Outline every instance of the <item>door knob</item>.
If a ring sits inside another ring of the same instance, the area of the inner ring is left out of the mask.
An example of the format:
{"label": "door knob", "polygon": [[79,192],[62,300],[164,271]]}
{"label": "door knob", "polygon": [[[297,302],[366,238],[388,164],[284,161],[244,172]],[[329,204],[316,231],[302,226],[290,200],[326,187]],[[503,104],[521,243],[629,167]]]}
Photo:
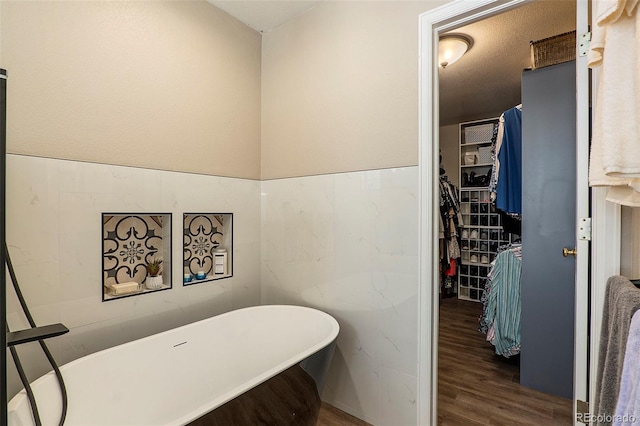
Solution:
{"label": "door knob", "polygon": [[564,247],[563,250],[563,255],[564,257],[568,257],[570,255],[576,257],[577,251],[575,247],[572,249],[570,249],[566,247]]}

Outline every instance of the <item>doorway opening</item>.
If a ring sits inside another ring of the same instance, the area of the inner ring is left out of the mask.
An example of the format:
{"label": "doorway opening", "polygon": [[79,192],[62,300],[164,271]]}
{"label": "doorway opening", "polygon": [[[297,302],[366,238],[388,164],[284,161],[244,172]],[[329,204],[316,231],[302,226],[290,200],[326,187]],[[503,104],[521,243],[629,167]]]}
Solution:
{"label": "doorway opening", "polygon": [[[486,253],[486,260],[490,263],[492,251],[490,247],[491,241],[489,231],[490,223],[484,224],[477,222],[475,228],[467,227],[467,232],[477,231],[474,239],[467,237],[466,248],[460,240],[460,250],[468,250],[465,262],[457,266],[467,266],[465,286],[460,287],[460,275],[454,277],[453,288],[448,297],[439,302],[440,289],[431,294],[432,316],[424,319],[438,326],[433,327],[431,339],[437,342],[439,329],[442,344],[426,348],[422,345],[421,362],[428,362],[432,365],[431,378],[440,376],[440,391],[435,386],[430,388],[432,407],[439,406],[446,416],[447,397],[456,407],[456,416],[461,414],[460,406],[468,406],[469,411],[483,412],[479,407],[473,408],[473,392],[469,390],[469,380],[487,370],[492,370],[497,376],[483,379],[486,387],[487,382],[498,387],[498,379],[506,379],[505,383],[518,384],[518,366],[509,360],[498,360],[489,358],[490,365],[480,360],[473,360],[459,350],[472,347],[475,343],[455,341],[459,337],[479,338],[482,345],[483,335],[478,332],[477,318],[482,308],[478,303],[482,289],[480,266],[485,266],[481,256]],[[422,76],[428,76],[428,80],[421,85],[424,93],[425,86],[429,81],[438,82],[430,88],[432,96],[440,99],[440,105],[434,102],[431,109],[423,102],[421,133],[434,137],[434,144],[422,148],[431,153],[432,157],[427,159],[433,163],[426,170],[427,182],[433,183],[432,194],[438,194],[438,180],[442,164],[447,175],[459,187],[468,183],[469,175],[464,176],[461,165],[464,161],[460,147],[461,123],[497,118],[503,112],[521,102],[518,93],[513,97],[508,89],[500,90],[484,88],[484,92],[476,87],[470,79],[446,79],[454,74],[457,66],[462,75],[464,58],[441,71],[423,69]],[[432,26],[425,31],[433,30],[431,37],[421,37],[422,41],[430,44],[437,53],[437,36],[449,32],[461,33],[473,36],[469,32],[484,24],[488,32],[506,35],[494,21],[501,18],[514,23],[520,15],[530,19],[535,8],[541,6],[531,2],[523,3],[515,1],[507,3],[496,2],[471,10],[457,10],[453,7],[447,12],[430,16]],[[423,253],[431,254],[437,259],[441,248],[439,242],[439,223],[437,199],[421,204],[422,209],[432,208],[432,216],[427,215],[432,229],[427,233],[431,241],[425,241]],[[555,27],[547,34],[525,33],[527,50],[529,40],[536,40],[562,33],[576,28],[575,5],[570,2],[561,2],[574,7],[568,19],[570,27]],[[434,261],[432,271],[424,270],[423,278],[430,273],[431,283],[441,283],[438,261]],[[495,405],[485,401],[477,401],[484,406],[486,420],[495,414]],[[436,424],[438,419],[433,411],[429,413],[422,409],[419,412],[421,421],[428,415],[432,424]],[[564,400],[564,414],[566,422],[570,422],[571,410],[571,400]],[[484,59],[485,63],[508,62],[496,54],[487,57],[485,53]],[[524,390],[508,390],[510,395],[519,395],[517,399],[522,405]],[[463,94],[454,100],[444,98],[457,90]],[[467,218],[480,215],[484,210],[473,211],[467,210]],[[484,342],[487,346],[478,348],[492,354],[492,347],[488,342]],[[478,194],[469,192],[468,199],[476,198],[484,192],[474,189]],[[454,387],[446,388],[446,380],[443,382],[443,371]],[[547,22],[559,18],[558,13],[544,17]],[[523,66],[511,81],[515,78],[518,88]],[[479,245],[475,249],[478,253],[471,254],[471,240]],[[505,361],[503,371],[496,367],[495,361]],[[508,78],[498,76],[493,78],[502,83],[507,83]],[[512,424],[517,418],[508,419],[507,413],[503,424]],[[480,51],[476,40],[468,58],[472,57],[473,50]],[[454,392],[456,385],[465,391],[459,395]],[[526,31],[527,27],[519,23],[518,32]],[[477,75],[482,72],[476,63],[473,70]],[[437,163],[441,152],[445,158],[443,164]],[[505,54],[513,54],[513,49],[503,49]],[[422,386],[425,375],[422,368],[420,377]],[[486,240],[481,239],[482,232],[487,229]],[[447,133],[453,142],[446,146]],[[537,413],[534,418],[538,420],[546,418]],[[530,26],[537,28],[542,26],[531,22]],[[424,387],[421,387],[421,397],[426,394]],[[473,418],[465,417],[465,422],[473,421]],[[503,104],[492,102],[495,98]],[[421,288],[426,294],[430,289]],[[475,208],[488,207],[481,204]],[[480,244],[486,242],[486,246],[481,248]],[[445,337],[443,331],[451,333]],[[532,401],[532,405],[542,405]],[[480,93],[481,96],[468,96]],[[442,348],[451,362],[447,360]],[[439,77],[433,77],[437,71]],[[458,192],[461,199],[463,192]],[[430,299],[422,294],[423,299]],[[432,60],[436,61],[434,52]],[[424,350],[431,351],[425,355]],[[501,421],[496,417],[497,424]],[[468,328],[463,331],[463,325]],[[553,405],[558,402],[548,402]],[[476,300],[471,303],[468,299]],[[474,268],[473,273],[468,270]],[[555,12],[547,10],[551,14]],[[487,214],[488,219],[492,216]]]}

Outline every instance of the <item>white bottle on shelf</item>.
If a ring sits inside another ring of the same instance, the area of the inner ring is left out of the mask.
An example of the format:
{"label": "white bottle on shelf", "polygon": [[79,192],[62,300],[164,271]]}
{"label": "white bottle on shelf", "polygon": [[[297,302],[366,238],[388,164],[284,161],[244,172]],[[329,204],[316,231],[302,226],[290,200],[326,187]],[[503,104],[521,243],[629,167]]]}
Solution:
{"label": "white bottle on shelf", "polygon": [[214,275],[227,275],[227,250],[224,248],[218,248],[214,250],[213,254],[214,260],[213,269]]}

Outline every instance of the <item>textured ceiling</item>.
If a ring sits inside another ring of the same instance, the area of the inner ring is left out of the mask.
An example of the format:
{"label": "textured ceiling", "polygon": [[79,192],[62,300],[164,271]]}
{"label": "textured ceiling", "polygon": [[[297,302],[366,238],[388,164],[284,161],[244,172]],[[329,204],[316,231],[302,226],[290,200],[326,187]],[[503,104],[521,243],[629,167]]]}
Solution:
{"label": "textured ceiling", "polygon": [[263,32],[274,28],[286,21],[296,16],[301,14],[315,6],[320,1],[316,0],[284,0],[280,1],[266,0],[207,0],[212,4],[238,19],[257,31]]}
{"label": "textured ceiling", "polygon": [[457,62],[439,71],[440,109],[440,124],[445,125],[497,115],[521,102],[520,93],[520,83],[523,69],[531,67],[530,41],[536,41],[575,29],[575,2],[570,0],[541,0],[520,7],[450,31],[454,33],[461,33],[471,36],[474,41],[472,48]]}

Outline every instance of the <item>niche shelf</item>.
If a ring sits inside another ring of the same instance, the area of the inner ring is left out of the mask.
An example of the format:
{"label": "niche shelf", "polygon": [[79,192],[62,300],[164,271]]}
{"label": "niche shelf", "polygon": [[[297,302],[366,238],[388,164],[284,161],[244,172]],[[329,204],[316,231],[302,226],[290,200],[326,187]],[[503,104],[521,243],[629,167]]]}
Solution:
{"label": "niche shelf", "polygon": [[233,213],[183,213],[183,286],[213,281],[233,276]]}
{"label": "niche shelf", "polygon": [[[103,259],[103,270],[102,301],[108,301],[136,295],[171,289],[171,213],[102,213]],[[163,284],[158,287],[150,288],[147,274],[146,263],[158,258],[162,259],[162,269],[161,273]],[[125,283],[135,283],[127,287]],[[126,288],[116,289],[119,285]]]}

